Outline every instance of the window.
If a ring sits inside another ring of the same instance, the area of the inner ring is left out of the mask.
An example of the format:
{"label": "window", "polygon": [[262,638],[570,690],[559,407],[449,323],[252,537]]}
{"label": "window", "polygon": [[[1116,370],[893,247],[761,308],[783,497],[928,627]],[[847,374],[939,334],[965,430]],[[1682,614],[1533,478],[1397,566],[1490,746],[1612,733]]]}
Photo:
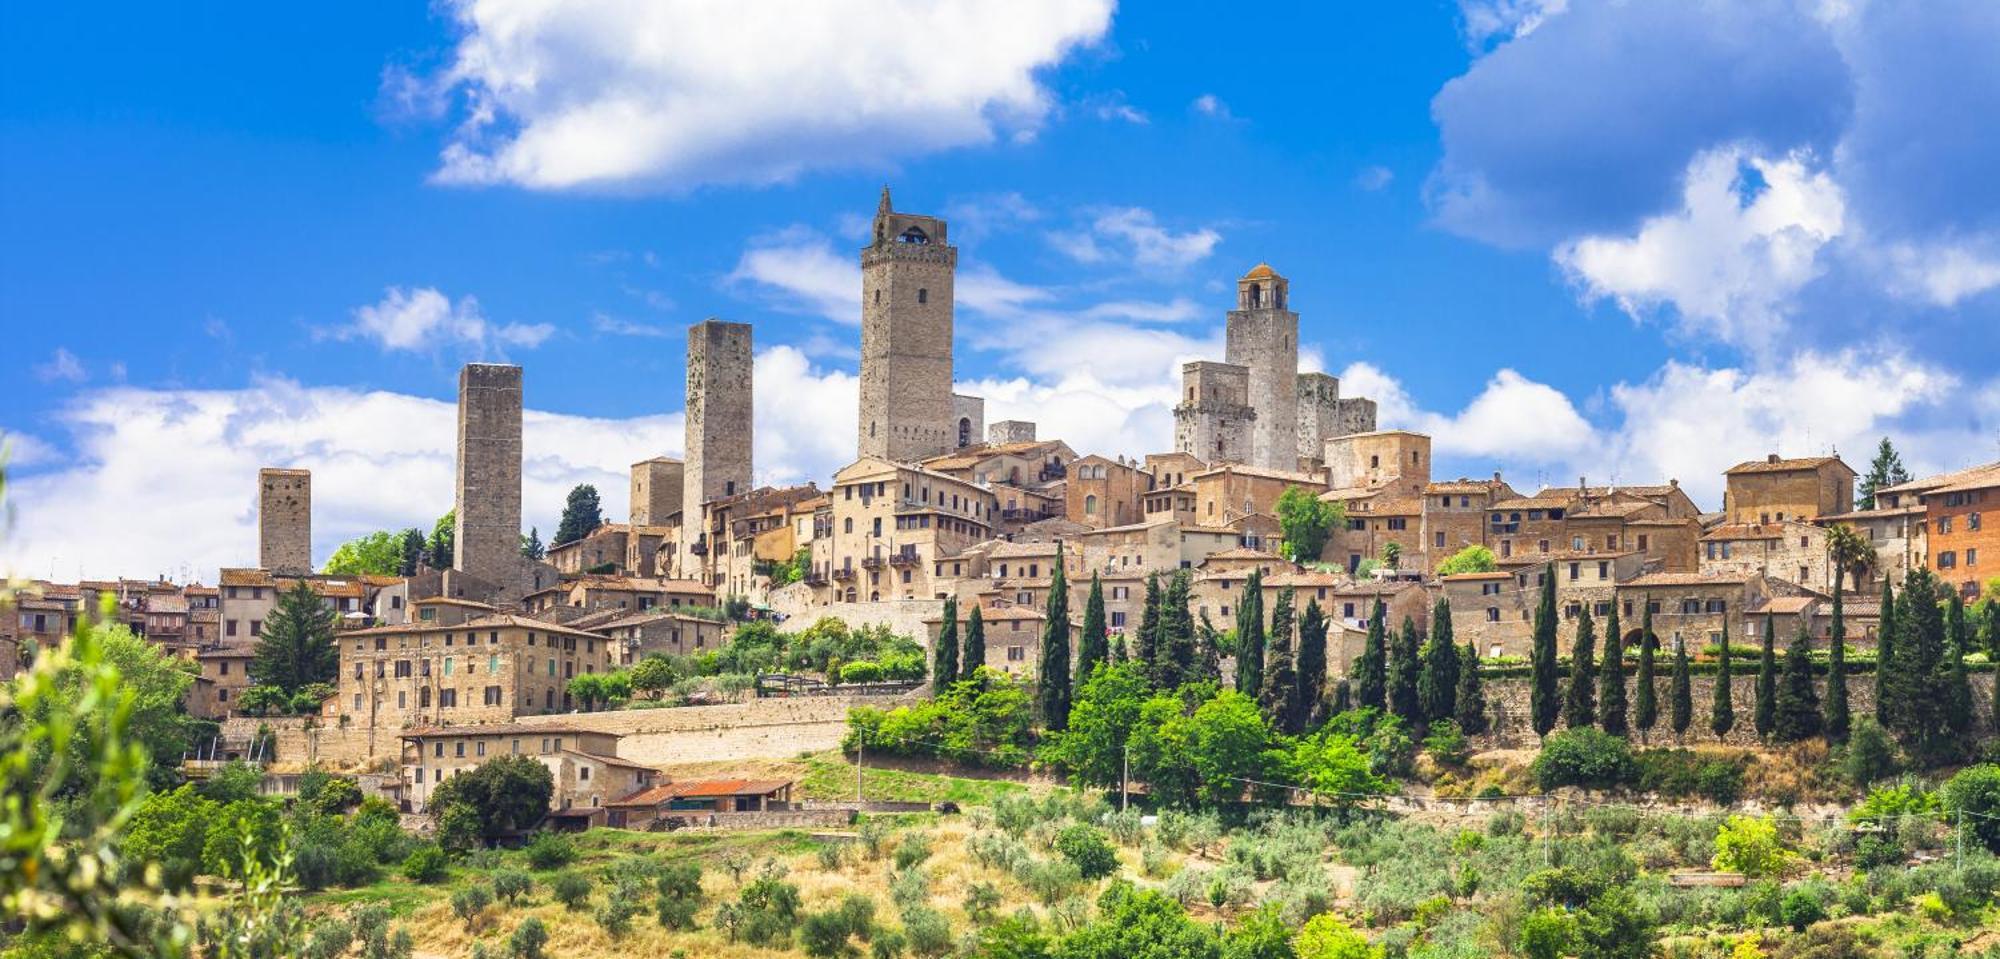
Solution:
{"label": "window", "polygon": [[[238,632],[236,620],[232,619],[225,622],[225,635],[232,637],[236,636]],[[41,627],[40,616],[37,619],[37,631],[41,631]]]}
{"label": "window", "polygon": [[1972,567],[1977,565],[1977,548],[1968,548],[1965,552],[1965,566]]}
{"label": "window", "polygon": [[917,301],[920,304],[926,304],[928,301],[928,293],[927,288],[921,288],[918,290]]}
{"label": "window", "polygon": [[455,758],[463,758],[466,753],[464,741],[459,741],[454,744],[454,750]]}
{"label": "window", "polygon": [[1025,651],[1024,647],[1017,645],[1007,647],[1007,662],[1021,662],[1025,660]]}
{"label": "window", "polygon": [[1435,533],[1434,543],[1437,548],[1443,548],[1446,544],[1446,534],[1442,532]]}
{"label": "window", "polygon": [[1641,551],[1646,551],[1649,547],[1649,536],[1646,534],[1639,534],[1637,537],[1637,548]]}
{"label": "window", "polygon": [[1126,613],[1121,611],[1114,611],[1110,613],[1110,626],[1113,628],[1123,628],[1126,624]]}
{"label": "window", "polygon": [[1952,521],[1953,517],[1948,515],[1939,517],[1938,524],[1938,532],[1944,534],[1949,534],[1952,530]]}
{"label": "window", "polygon": [[1978,512],[1972,512],[1967,514],[1966,527],[1968,531],[1979,531],[1981,528],[1981,514]]}
{"label": "window", "polygon": [[440,689],[438,700],[440,708],[455,708],[457,705],[457,689]]}
{"label": "window", "polygon": [[1957,557],[1955,551],[1943,551],[1938,554],[1938,560],[1937,564],[1940,569],[1946,569],[1955,568],[1957,564]]}
{"label": "window", "polygon": [[1580,563],[1576,562],[1569,563],[1569,579],[1573,581],[1580,578]]}
{"label": "window", "polygon": [[1486,620],[1492,623],[1496,623],[1500,621],[1500,611],[1498,607],[1488,607],[1486,611]]}
{"label": "window", "polygon": [[250,620],[250,635],[254,637],[261,636],[261,632],[262,620]]}

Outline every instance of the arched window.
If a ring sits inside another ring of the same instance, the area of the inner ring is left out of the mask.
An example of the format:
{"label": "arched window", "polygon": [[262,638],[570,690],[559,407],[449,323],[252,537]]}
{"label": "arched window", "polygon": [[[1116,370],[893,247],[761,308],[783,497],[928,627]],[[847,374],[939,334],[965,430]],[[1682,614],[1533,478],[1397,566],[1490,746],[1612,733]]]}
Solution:
{"label": "arched window", "polygon": [[898,236],[898,242],[906,244],[927,245],[930,241],[928,236],[920,227],[912,226]]}
{"label": "arched window", "polygon": [[1261,285],[1252,283],[1249,289],[1249,307],[1254,309],[1261,306]]}
{"label": "arched window", "polygon": [[1093,494],[1085,496],[1084,505],[1084,511],[1086,515],[1096,515],[1097,511],[1097,497]]}
{"label": "arched window", "polygon": [[958,433],[958,446],[962,448],[971,445],[972,424],[969,418],[963,417],[959,420]]}

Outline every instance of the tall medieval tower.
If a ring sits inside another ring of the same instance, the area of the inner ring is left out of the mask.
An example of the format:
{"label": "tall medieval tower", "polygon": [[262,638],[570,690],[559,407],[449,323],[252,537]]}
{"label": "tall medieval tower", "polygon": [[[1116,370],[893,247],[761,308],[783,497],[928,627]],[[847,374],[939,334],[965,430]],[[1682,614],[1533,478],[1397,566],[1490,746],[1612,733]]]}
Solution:
{"label": "tall medieval tower", "polygon": [[947,243],[946,222],[939,218],[893,212],[889,190],[884,187],[874,221],[871,242],[861,253],[863,296],[858,455],[911,463],[958,447],[959,417],[954,415],[953,376],[953,285],[957,251]]}
{"label": "tall medieval tower", "polygon": [[311,476],[309,470],[266,468],[259,470],[259,512],[260,566],[269,571],[301,574],[312,572],[311,555]]}
{"label": "tall medieval tower", "polygon": [[462,367],[459,384],[453,568],[496,588],[510,585],[523,565],[521,557],[523,371],[520,366],[473,363]]}
{"label": "tall medieval tower", "polygon": [[752,474],[753,409],[753,366],[752,333],[750,325],[710,319],[690,326],[688,336],[683,484],[680,499],[684,543],[694,544],[705,530],[705,505],[719,499],[749,492]]}
{"label": "tall medieval tower", "polygon": [[1290,471],[1298,470],[1298,315],[1288,309],[1288,281],[1266,264],[1259,264],[1239,280],[1238,306],[1226,316],[1226,362],[1248,369],[1248,405],[1257,411],[1252,434],[1250,465],[1263,468]]}

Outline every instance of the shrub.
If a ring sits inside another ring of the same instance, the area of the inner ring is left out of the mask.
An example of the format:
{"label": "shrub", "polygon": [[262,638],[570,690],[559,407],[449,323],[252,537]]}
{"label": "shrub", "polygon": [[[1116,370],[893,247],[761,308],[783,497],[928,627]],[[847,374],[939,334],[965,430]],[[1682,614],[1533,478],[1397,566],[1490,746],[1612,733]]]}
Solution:
{"label": "shrub", "polygon": [[1606,789],[1626,784],[1634,778],[1635,766],[1629,746],[1624,740],[1592,727],[1577,727],[1549,736],[1532,767],[1538,784],[1544,790],[1567,786]]}
{"label": "shrub", "polygon": [[520,923],[509,938],[509,950],[514,959],[545,959],[544,949],[549,937],[548,932],[539,918],[529,917]]}
{"label": "shrub", "polygon": [[800,905],[800,895],[796,886],[778,878],[774,872],[768,871],[744,886],[735,905],[741,918],[741,930],[745,939],[754,945],[775,947],[790,943]]}
{"label": "shrub", "polygon": [[542,871],[557,869],[568,865],[576,859],[578,854],[574,841],[566,834],[544,831],[536,834],[525,847],[526,858],[532,868]]}
{"label": "shrub", "polygon": [[1779,873],[1793,856],[1783,845],[1774,822],[1767,818],[1738,815],[1731,815],[1718,830],[1715,842],[1716,851],[1712,860],[1712,867],[1720,871],[1733,871],[1754,877]]}
{"label": "shrub", "polygon": [[470,885],[454,893],[450,902],[453,913],[465,923],[467,931],[473,930],[479,917],[492,901],[492,896],[484,885]]}
{"label": "shrub", "polygon": [[1722,805],[1733,804],[1741,797],[1745,769],[1741,760],[1719,757],[1707,757],[1687,749],[1656,749],[1640,751],[1634,755],[1638,789],[1669,798],[1701,797]]}
{"label": "shrub", "polygon": [[952,948],[950,925],[945,916],[934,909],[921,905],[903,910],[904,931],[911,951],[918,957],[933,957],[942,955]]}
{"label": "shrub", "polygon": [[551,884],[551,891],[555,899],[570,910],[580,910],[586,905],[592,890],[592,884],[588,878],[576,873],[565,872],[557,876]]}
{"label": "shrub", "polygon": [[527,873],[511,870],[506,870],[492,874],[493,895],[511,906],[532,891],[533,880]]}
{"label": "shrub", "polygon": [[1826,917],[1826,910],[1819,897],[1810,890],[1802,886],[1793,889],[1785,895],[1780,907],[1780,916],[1782,921],[1796,932],[1803,930]]}
{"label": "shrub", "polygon": [[2000,764],[1982,764],[1963,769],[1946,782],[1941,791],[1945,808],[1965,819],[1964,827],[1990,851],[2000,854]]}
{"label": "shrub", "polygon": [[632,918],[638,911],[639,907],[636,897],[622,894],[608,897],[607,902],[596,912],[596,919],[607,934],[614,938],[622,937],[629,930]]}
{"label": "shrub", "polygon": [[421,884],[433,884],[443,880],[447,874],[447,862],[445,853],[438,845],[427,843],[416,848],[403,863],[402,870],[406,878]]}
{"label": "shrub", "polygon": [[1066,827],[1056,838],[1055,847],[1078,871],[1084,879],[1097,879],[1115,873],[1119,866],[1114,849],[1099,830],[1082,824]]}
{"label": "shrub", "polygon": [[666,865],[655,880],[658,894],[657,915],[661,925],[669,928],[680,929],[691,927],[702,900],[700,865],[693,862],[679,862]]}
{"label": "shrub", "polygon": [[897,845],[892,860],[898,870],[907,870],[928,859],[931,854],[930,834],[919,831],[913,831],[905,834]]}

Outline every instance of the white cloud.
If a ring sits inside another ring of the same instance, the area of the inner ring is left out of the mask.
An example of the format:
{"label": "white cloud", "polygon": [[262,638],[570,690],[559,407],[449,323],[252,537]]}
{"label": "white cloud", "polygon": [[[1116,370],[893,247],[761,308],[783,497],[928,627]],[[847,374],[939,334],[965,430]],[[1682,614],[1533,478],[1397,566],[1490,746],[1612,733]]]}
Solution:
{"label": "white cloud", "polygon": [[1374,192],[1384,189],[1394,180],[1394,173],[1390,168],[1380,165],[1370,165],[1357,172],[1353,180],[1354,186],[1365,191]]}
{"label": "white cloud", "polygon": [[1728,147],[1700,154],[1688,166],[1680,209],[1645,221],[1634,236],[1586,236],[1561,244],[1554,257],[1589,299],[1611,298],[1636,319],[1670,303],[1675,308],[1681,330],[1691,336],[1713,336],[1756,352],[1769,351],[1785,331],[1794,296],[1824,270],[1819,250],[1843,234],[1845,207],[1842,191],[1828,174],[1814,169],[1811,156],[1797,153],[1774,159],[1758,156],[1741,147]]}
{"label": "white cloud", "polygon": [[1037,75],[1104,37],[1111,22],[1112,0],[1025,0],[997,5],[976,0],[819,0],[809,3],[719,4],[682,0],[648,3],[593,0],[554,4],[525,0],[453,0],[448,7],[464,32],[452,64],[435,83],[465,94],[468,115],[444,151],[436,179],[450,183],[506,183],[541,189],[648,186],[682,190],[704,183],[785,181],[811,168],[876,167],[939,150],[1029,137],[1051,109],[1051,97]]}
{"label": "white cloud", "polygon": [[826,236],[804,227],[793,227],[752,241],[725,282],[729,284],[753,284],[776,296],[779,306],[824,317],[839,323],[856,326],[860,325],[861,286],[858,254],[841,255]]}
{"label": "white cloud", "polygon": [[611,335],[628,336],[648,338],[663,338],[673,336],[675,332],[663,326],[632,321],[600,312],[592,316],[592,328],[598,332]]}
{"label": "white cloud", "polygon": [[1088,233],[1051,234],[1050,240],[1058,249],[1079,262],[1090,264],[1109,263],[1129,264],[1143,268],[1177,270],[1193,265],[1209,256],[1222,238],[1218,232],[1210,228],[1176,232],[1160,225],[1152,212],[1142,208],[1116,208],[1101,212],[1092,220]]}
{"label": "white cloud", "polygon": [[1222,120],[1233,120],[1234,116],[1227,104],[1214,94],[1202,94],[1194,99],[1190,105],[1190,109],[1200,115]]}
{"label": "white cloud", "polygon": [[87,379],[87,374],[78,357],[65,348],[58,347],[47,362],[34,366],[34,372],[38,379],[44,382],[63,381],[73,383],[79,383]]}
{"label": "white cloud", "polygon": [[1357,361],[1339,373],[1342,396],[1365,397],[1376,401],[1380,427],[1410,429],[1433,436],[1435,454],[1479,462],[1504,461],[1537,464],[1561,463],[1589,453],[1595,443],[1594,429],[1563,392],[1506,368],[1497,371],[1480,392],[1459,412],[1447,414],[1423,409],[1398,380],[1372,364]]}
{"label": "white cloud", "polygon": [[1569,0],[1460,0],[1461,28],[1468,48],[1476,54],[1508,40],[1529,35],[1550,17],[1565,12]]}
{"label": "white cloud", "polygon": [[1955,307],[1962,301],[2000,286],[2000,254],[1991,249],[1999,244],[1941,241],[1925,245],[1902,243],[1891,246],[1886,253],[1892,272],[1890,288],[1900,295],[1946,308]]}
{"label": "white cloud", "polygon": [[433,287],[413,288],[389,287],[380,301],[354,309],[352,325],[320,331],[320,335],[342,340],[360,339],[371,341],[387,351],[427,352],[454,345],[478,357],[497,352],[503,347],[535,348],[556,332],[552,324],[494,324],[484,316],[476,299],[466,295],[455,302]]}
{"label": "white cloud", "polygon": [[758,354],[755,361],[755,419],[753,449],[758,484],[793,485],[811,481],[829,489],[832,473],[856,459],[859,406],[858,378],[850,372],[816,368],[802,350],[788,346],[775,346]]}
{"label": "white cloud", "polygon": [[984,379],[958,383],[958,391],[985,397],[985,421],[1022,420],[1036,422],[1038,437],[1063,440],[1079,452],[1135,457],[1172,448],[1172,408],[1178,396],[1178,370],[1171,378],[1157,374],[1147,381],[1106,382],[1088,371],[1073,371],[1054,381],[1036,381],[1024,377]]}

